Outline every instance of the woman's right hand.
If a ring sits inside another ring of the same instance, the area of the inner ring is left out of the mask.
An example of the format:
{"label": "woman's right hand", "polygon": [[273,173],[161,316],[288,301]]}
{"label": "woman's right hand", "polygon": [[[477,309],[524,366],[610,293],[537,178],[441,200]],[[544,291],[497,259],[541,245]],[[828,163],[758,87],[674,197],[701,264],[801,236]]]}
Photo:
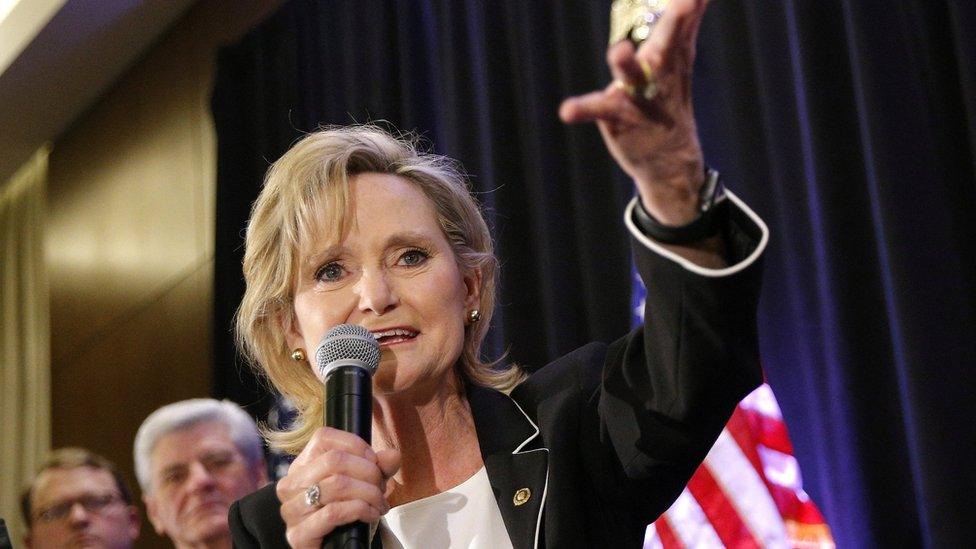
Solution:
{"label": "woman's right hand", "polygon": [[[360,437],[334,428],[324,427],[317,430],[309,442],[291,465],[287,475],[278,482],[276,492],[281,504],[280,512],[286,526],[286,538],[292,548],[320,548],[323,538],[338,526],[358,521],[368,523],[375,522],[389,510],[386,494],[387,480],[393,476],[400,467],[400,453],[396,450],[382,450],[377,453]],[[320,491],[319,506],[309,506],[306,501],[306,489],[317,484]]]}

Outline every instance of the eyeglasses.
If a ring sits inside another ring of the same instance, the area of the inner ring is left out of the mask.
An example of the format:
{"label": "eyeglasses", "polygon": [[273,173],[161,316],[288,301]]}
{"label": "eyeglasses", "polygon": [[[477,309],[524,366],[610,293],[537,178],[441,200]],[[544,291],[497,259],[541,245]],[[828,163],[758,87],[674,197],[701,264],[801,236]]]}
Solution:
{"label": "eyeglasses", "polygon": [[80,504],[89,513],[98,514],[104,511],[110,506],[121,501],[121,495],[116,493],[111,493],[100,495],[86,495],[59,503],[41,511],[37,517],[43,522],[50,523],[62,520],[67,517],[75,504]]}

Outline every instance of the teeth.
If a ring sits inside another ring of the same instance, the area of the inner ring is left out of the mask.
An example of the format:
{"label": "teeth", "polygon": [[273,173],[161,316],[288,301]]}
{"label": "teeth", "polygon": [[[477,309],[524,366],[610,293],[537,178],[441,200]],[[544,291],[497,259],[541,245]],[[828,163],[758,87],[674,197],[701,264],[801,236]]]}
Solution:
{"label": "teeth", "polygon": [[377,339],[388,337],[393,337],[397,336],[406,337],[416,337],[416,332],[404,329],[393,329],[380,332],[372,332],[373,336]]}

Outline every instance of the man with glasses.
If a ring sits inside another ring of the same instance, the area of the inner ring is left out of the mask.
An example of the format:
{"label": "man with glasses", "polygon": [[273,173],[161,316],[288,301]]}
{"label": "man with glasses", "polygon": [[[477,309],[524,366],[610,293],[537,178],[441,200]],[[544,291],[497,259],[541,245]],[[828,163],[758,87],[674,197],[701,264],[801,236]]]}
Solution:
{"label": "man with glasses", "polygon": [[23,543],[28,548],[83,547],[97,547],[118,549],[131,548],[140,531],[139,512],[132,503],[132,494],[115,466],[105,458],[81,448],[64,448],[53,452],[23,494],[20,502],[28,530]]}
{"label": "man with glasses", "polygon": [[134,445],[135,468],[150,522],[158,533],[169,537],[177,548],[231,548],[231,541],[227,517],[231,503],[263,486],[268,480],[261,437],[252,418],[235,403],[210,399],[192,399],[167,405],[150,414],[140,427]]}

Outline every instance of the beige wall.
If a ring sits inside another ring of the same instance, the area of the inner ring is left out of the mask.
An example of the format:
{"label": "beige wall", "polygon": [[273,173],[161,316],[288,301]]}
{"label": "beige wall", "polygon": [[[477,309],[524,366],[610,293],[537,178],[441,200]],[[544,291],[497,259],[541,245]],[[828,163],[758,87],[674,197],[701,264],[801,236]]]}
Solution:
{"label": "beige wall", "polygon": [[[213,237],[215,182],[215,139],[209,107],[216,46],[233,38],[273,7],[274,1],[203,1],[194,7],[55,144],[50,159],[47,255],[51,293],[52,425],[53,447],[76,445],[88,447],[116,462],[134,484],[131,445],[136,429],[145,416],[160,405],[180,399],[211,394]],[[165,546],[145,522],[140,547]]]}

